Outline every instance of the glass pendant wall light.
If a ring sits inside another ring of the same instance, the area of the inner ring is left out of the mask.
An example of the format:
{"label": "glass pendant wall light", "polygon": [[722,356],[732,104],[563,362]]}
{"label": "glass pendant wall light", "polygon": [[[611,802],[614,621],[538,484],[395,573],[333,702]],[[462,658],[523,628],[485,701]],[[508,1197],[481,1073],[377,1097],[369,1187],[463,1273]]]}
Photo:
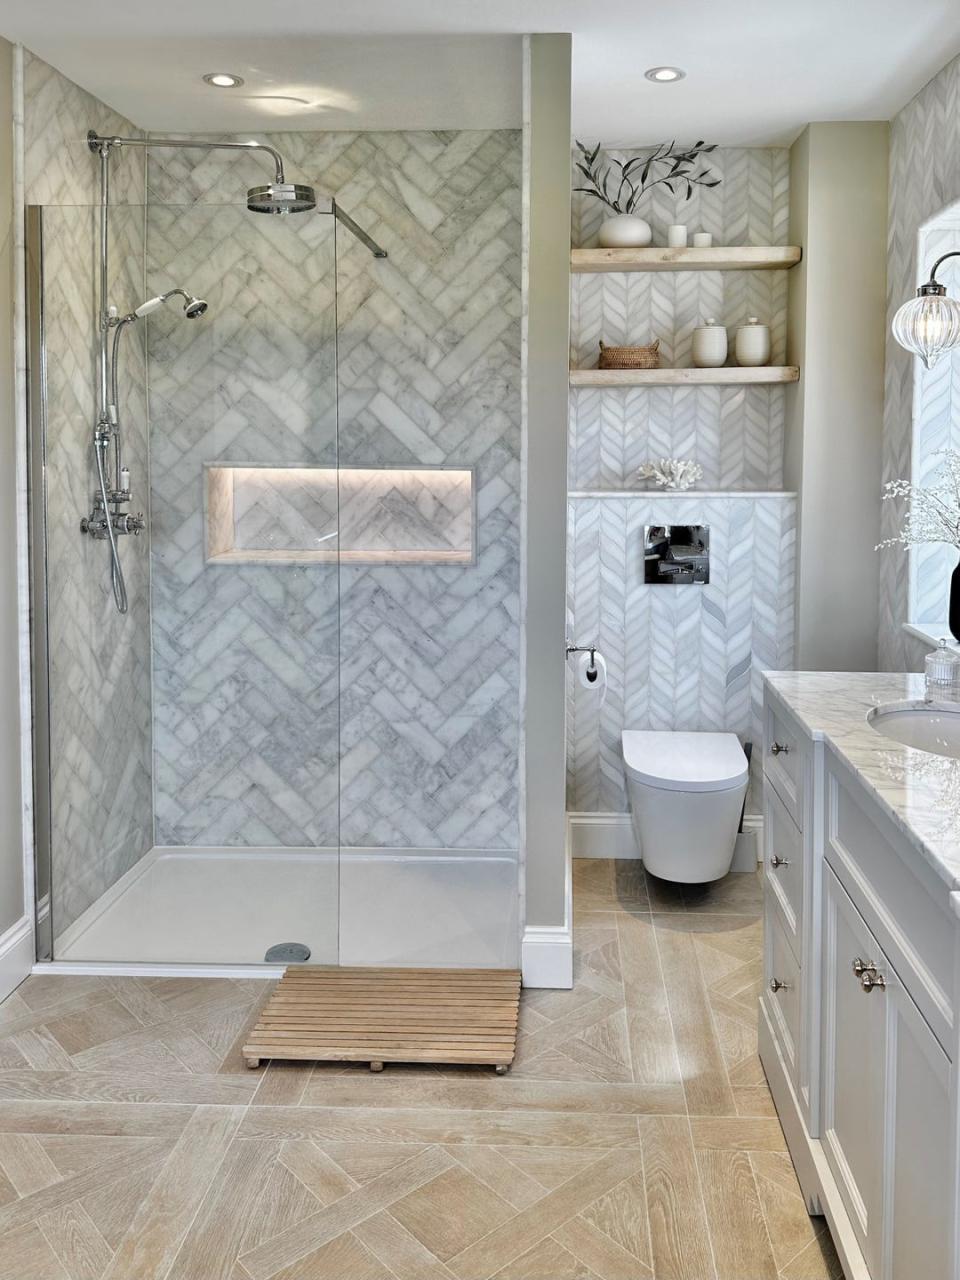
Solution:
{"label": "glass pendant wall light", "polygon": [[936,271],[947,258],[960,256],[960,251],[953,251],[944,255],[934,263],[929,280],[918,288],[916,297],[902,305],[895,314],[892,324],[892,335],[902,347],[921,358],[927,370],[933,368],[941,354],[960,345],[960,301],[948,297],[944,286],[936,280]]}

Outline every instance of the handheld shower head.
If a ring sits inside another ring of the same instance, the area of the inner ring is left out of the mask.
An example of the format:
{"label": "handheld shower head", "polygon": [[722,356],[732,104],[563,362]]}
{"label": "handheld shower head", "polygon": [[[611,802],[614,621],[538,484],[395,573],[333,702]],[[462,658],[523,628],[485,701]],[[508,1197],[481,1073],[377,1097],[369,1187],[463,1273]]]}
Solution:
{"label": "handheld shower head", "polygon": [[147,300],[134,310],[132,314],[133,318],[142,318],[154,312],[168,301],[172,297],[178,296],[184,299],[183,311],[186,318],[191,319],[196,318],[204,314],[208,308],[208,304],[205,300],[194,297],[181,288],[176,288]]}

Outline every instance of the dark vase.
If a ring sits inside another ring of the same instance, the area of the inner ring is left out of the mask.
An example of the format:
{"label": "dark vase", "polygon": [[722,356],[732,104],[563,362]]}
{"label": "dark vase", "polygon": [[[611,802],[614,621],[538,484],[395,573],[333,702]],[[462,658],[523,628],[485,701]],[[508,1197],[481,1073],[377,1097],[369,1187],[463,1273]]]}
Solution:
{"label": "dark vase", "polygon": [[955,639],[960,643],[960,562],[951,575],[951,585],[950,589],[948,622],[950,631]]}

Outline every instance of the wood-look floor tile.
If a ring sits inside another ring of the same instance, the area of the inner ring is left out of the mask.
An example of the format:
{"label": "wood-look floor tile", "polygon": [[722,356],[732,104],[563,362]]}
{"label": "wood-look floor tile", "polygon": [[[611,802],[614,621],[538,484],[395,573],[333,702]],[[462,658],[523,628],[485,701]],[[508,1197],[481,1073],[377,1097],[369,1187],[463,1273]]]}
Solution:
{"label": "wood-look floor tile", "polygon": [[324,1142],[323,1150],[356,1184],[364,1184],[396,1167],[426,1149],[426,1145],[419,1146],[415,1144],[365,1142]]}
{"label": "wood-look floor tile", "polygon": [[61,1181],[61,1175],[35,1135],[10,1133],[0,1135],[0,1166],[20,1197],[27,1196]]}
{"label": "wood-look floor tile", "polygon": [[333,1158],[308,1139],[287,1141],[282,1144],[280,1158],[285,1167],[299,1179],[316,1198],[320,1206],[327,1206],[353,1191],[358,1184]]}
{"label": "wood-look floor tile", "polygon": [[394,1273],[351,1233],[346,1233],[300,1259],[289,1267],[275,1274],[275,1280],[354,1280],[395,1280]]}
{"label": "wood-look floor tile", "polygon": [[[46,1028],[42,1026],[12,1036],[11,1041],[23,1059],[22,1066],[41,1071],[52,1071],[74,1070],[75,1068],[70,1056]],[[0,1069],[11,1069],[4,1063],[0,1062]]]}
{"label": "wood-look floor tile", "polygon": [[617,859],[614,864],[614,884],[615,906],[620,909],[628,911],[644,910],[649,909],[650,904],[646,878],[641,861],[637,859]]}
{"label": "wood-look floor tile", "polygon": [[32,1223],[0,1236],[0,1280],[73,1280],[36,1224]]}
{"label": "wood-look floor tile", "polygon": [[762,914],[762,881],[759,874],[735,873],[709,885],[685,885],[683,889],[684,910],[691,913],[704,912],[715,914],[743,914],[758,917]]}
{"label": "wood-look floor tile", "polygon": [[254,1105],[297,1106],[302,1103],[304,1092],[313,1072],[313,1064],[294,1062],[270,1061],[262,1075],[253,1100]]}
{"label": "wood-look floor tile", "polygon": [[44,1236],[72,1280],[99,1280],[111,1259],[112,1251],[93,1221],[78,1201],[40,1217],[38,1224]]}
{"label": "wood-look floor tile", "polygon": [[492,1147],[475,1147],[462,1146],[446,1148],[448,1152],[459,1165],[487,1187],[493,1190],[516,1210],[525,1209],[545,1195],[547,1190],[535,1179],[521,1170]]}
{"label": "wood-look floor tile", "polygon": [[109,979],[109,990],[137,1019],[141,1025],[148,1026],[167,1021],[170,1015],[168,1007],[154,994],[141,978],[121,976]]}
{"label": "wood-look floor tile", "polygon": [[94,976],[58,974],[32,974],[16,990],[17,1001],[34,1011],[47,1009],[89,994],[98,995],[109,990],[107,983]]}
{"label": "wood-look floor tile", "polygon": [[649,1084],[674,1084],[680,1081],[680,1068],[671,1022],[653,923],[648,916],[620,915],[617,920],[627,1019],[627,1032],[634,1080]]}
{"label": "wood-look floor tile", "polygon": [[254,1280],[267,1280],[306,1257],[382,1209],[390,1206],[445,1171],[452,1163],[451,1158],[437,1147],[431,1147],[410,1160],[321,1209],[280,1234],[266,1240],[255,1249],[241,1256],[241,1261]]}
{"label": "wood-look floor tile", "polygon": [[693,1116],[691,1122],[694,1143],[697,1149],[760,1151],[785,1151],[786,1147],[779,1121],[775,1118],[759,1118],[701,1117]]}
{"label": "wood-look floor tile", "polygon": [[553,1233],[553,1238],[563,1246],[602,1280],[643,1280],[654,1275],[650,1267],[590,1223],[582,1215],[572,1219]]}
{"label": "wood-look floor tile", "polygon": [[76,1202],[82,1206],[112,1250],[116,1249],[128,1230],[131,1222],[148,1194],[162,1167],[170,1148],[164,1143],[163,1154],[138,1173],[130,1174],[121,1181],[100,1183]]}
{"label": "wood-look floor tile", "polygon": [[[547,1237],[497,1272],[494,1280],[603,1280],[583,1262],[567,1250],[554,1237]],[[635,1274],[630,1280],[638,1280]]]}
{"label": "wood-look floor tile", "polygon": [[193,1113],[191,1106],[127,1103],[123,1104],[87,1103],[81,1106],[69,1102],[45,1101],[41,1102],[0,1102],[0,1133],[72,1134],[85,1135],[176,1138]]}
{"label": "wood-look floor tile", "polygon": [[200,1106],[189,1120],[146,1198],[142,1203],[104,1276],[104,1280],[164,1280],[201,1202],[236,1133],[243,1112],[239,1108]]}
{"label": "wood-look floor tile", "polygon": [[646,1118],[640,1121],[640,1133],[644,1159],[644,1170],[653,1272],[657,1280],[713,1280],[716,1275],[698,1169],[688,1121],[684,1118]]}
{"label": "wood-look floor tile", "polygon": [[79,1012],[66,1013],[48,1020],[45,1025],[50,1033],[67,1053],[72,1055],[107,1041],[111,1041],[124,1034],[141,1029],[141,1025],[135,1016],[113,996],[98,1004]]}
{"label": "wood-look floor tile", "polygon": [[515,1215],[515,1208],[484,1183],[460,1166],[455,1166],[390,1206],[390,1214],[443,1263],[465,1249]]}
{"label": "wood-look floor tile", "polygon": [[0,1098],[3,1102],[42,1100],[79,1102],[148,1103],[180,1103],[194,1105],[245,1105],[251,1101],[258,1082],[249,1071],[242,1075],[200,1075],[184,1071],[173,1074],[134,1072],[9,1072],[0,1072]]}
{"label": "wood-look floor tile", "polygon": [[241,1256],[251,1251],[266,1240],[280,1234],[315,1212],[321,1207],[319,1201],[285,1166],[278,1162],[267,1177],[256,1206],[252,1212],[240,1249]]}
{"label": "wood-look floor tile", "polygon": [[384,1265],[388,1265],[392,1276],[399,1280],[452,1280],[452,1272],[387,1211],[381,1211],[353,1227],[353,1235],[363,1243]]}
{"label": "wood-look floor tile", "polygon": [[843,1270],[828,1230],[826,1228],[784,1267],[780,1273],[783,1280],[843,1280]]}
{"label": "wood-look floor tile", "polygon": [[767,1085],[751,1087],[734,1087],[733,1091],[737,1114],[741,1116],[776,1118],[776,1112],[772,1097]]}
{"label": "wood-look floor tile", "polygon": [[499,1145],[517,1145],[598,1148],[632,1146],[636,1141],[635,1117],[627,1115],[573,1115],[568,1113],[524,1112],[489,1112],[302,1107],[298,1108],[262,1108],[250,1108],[240,1129],[243,1137],[272,1138],[308,1137],[325,1145],[327,1141],[356,1141]]}
{"label": "wood-look floor tile", "polygon": [[649,1269],[651,1261],[649,1229],[645,1192],[644,1177],[641,1173],[620,1183],[604,1196],[587,1206],[581,1213],[578,1220],[590,1225],[603,1233]]}
{"label": "wood-look floor tile", "polygon": [[688,1110],[692,1114],[735,1115],[735,1108],[723,1058],[715,1034],[710,1010],[691,936],[671,927],[670,917],[662,917],[667,923],[655,925],[669,1012],[677,1049]]}
{"label": "wood-look floor tile", "polygon": [[30,1223],[47,1213],[52,1212],[94,1190],[135,1177],[144,1172],[155,1173],[166,1157],[168,1148],[151,1142],[143,1149],[138,1149],[120,1156],[108,1166],[95,1167],[67,1177],[0,1207],[0,1234]]}
{"label": "wood-look floor tile", "polygon": [[696,1151],[700,1172],[716,1267],[719,1280],[741,1280],[748,1276],[753,1280],[778,1280],[778,1270],[772,1251],[749,1156],[743,1151],[705,1149]]}
{"label": "wood-look floor tile", "polygon": [[[233,1142],[183,1241],[169,1272],[157,1270],[157,1276],[169,1280],[229,1280],[234,1260],[239,1253],[246,1228],[281,1146],[275,1142]],[[222,1141],[222,1134],[216,1133],[213,1140]],[[171,1217],[177,1217],[175,1206]]]}
{"label": "wood-look floor tile", "polygon": [[485,1280],[559,1228],[586,1206],[604,1195],[619,1183],[641,1171],[642,1159],[639,1148],[602,1153],[594,1163],[579,1171],[527,1210],[520,1212],[448,1262],[450,1269],[462,1280]]}

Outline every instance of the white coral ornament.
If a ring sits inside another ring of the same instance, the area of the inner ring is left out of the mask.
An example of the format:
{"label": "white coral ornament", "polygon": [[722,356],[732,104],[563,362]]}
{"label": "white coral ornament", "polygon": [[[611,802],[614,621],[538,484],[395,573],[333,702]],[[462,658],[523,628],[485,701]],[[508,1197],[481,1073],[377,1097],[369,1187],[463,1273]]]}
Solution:
{"label": "white coral ornament", "polygon": [[685,490],[690,488],[702,479],[704,473],[701,465],[691,460],[662,458],[655,462],[649,462],[642,465],[637,472],[637,479],[644,481],[652,480],[659,488]]}

